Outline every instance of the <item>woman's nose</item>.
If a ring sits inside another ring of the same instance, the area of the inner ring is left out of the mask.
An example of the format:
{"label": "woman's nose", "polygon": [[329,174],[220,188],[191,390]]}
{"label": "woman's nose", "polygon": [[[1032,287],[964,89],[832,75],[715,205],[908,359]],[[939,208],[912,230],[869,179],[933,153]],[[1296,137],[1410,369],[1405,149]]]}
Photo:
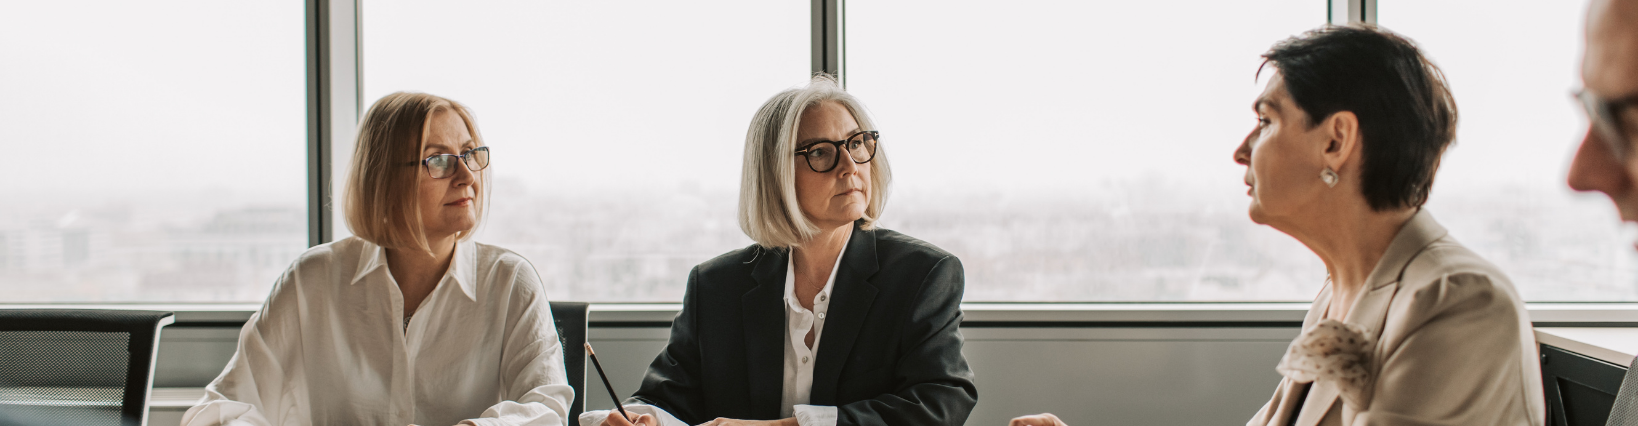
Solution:
{"label": "woman's nose", "polygon": [[453,171],[454,173],[451,177],[452,185],[459,186],[464,186],[471,185],[475,173],[469,168],[465,160],[461,161],[457,161]]}
{"label": "woman's nose", "polygon": [[1250,144],[1256,133],[1254,130],[1253,133],[1248,135],[1236,149],[1233,154],[1234,161],[1239,164],[1244,165],[1249,165],[1251,151]]}
{"label": "woman's nose", "polygon": [[863,166],[855,162],[850,153],[842,151],[838,159],[838,163],[835,170],[838,174],[838,177],[845,177],[851,174],[857,173],[858,169]]}

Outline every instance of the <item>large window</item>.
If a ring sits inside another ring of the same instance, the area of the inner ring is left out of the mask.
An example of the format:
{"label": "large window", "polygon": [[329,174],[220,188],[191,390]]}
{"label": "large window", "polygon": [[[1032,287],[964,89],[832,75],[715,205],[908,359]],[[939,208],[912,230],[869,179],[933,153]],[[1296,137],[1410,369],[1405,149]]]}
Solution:
{"label": "large window", "polygon": [[1484,2],[1482,7],[1460,0],[1382,1],[1379,7],[1379,24],[1416,40],[1446,74],[1458,104],[1461,119],[1457,143],[1446,155],[1429,205],[1453,235],[1508,272],[1527,301],[1638,300],[1638,259],[1630,237],[1618,232],[1615,210],[1602,194],[1573,194],[1564,183],[1569,162],[1587,125],[1568,93],[1578,86],[1585,0],[1546,2],[1510,0]]}
{"label": "large window", "polygon": [[432,2],[368,1],[362,5],[363,86],[365,104],[397,90],[421,91],[452,98],[469,106],[493,153],[491,215],[475,239],[515,250],[533,262],[556,300],[629,301],[680,301],[689,267],[722,253],[751,244],[737,227],[735,212],[744,138],[750,119],[760,103],[778,91],[803,82],[810,69],[809,1],[714,0],[697,2],[570,2],[486,1],[461,3],[459,8]]}
{"label": "large window", "polygon": [[[1262,88],[1259,55],[1277,41],[1327,23],[1327,2],[1314,0],[1120,2],[953,0],[931,3],[847,1],[843,28],[844,82],[874,113],[897,178],[883,224],[959,254],[967,270],[967,301],[1298,301],[1311,299],[1326,274],[1317,258],[1293,239],[1247,220],[1242,169],[1230,154],[1255,121],[1248,104]],[[750,116],[769,95],[805,83],[813,62],[811,2],[750,0],[567,2],[489,0],[452,4],[420,1],[362,1],[358,29],[363,107],[393,90],[424,91],[467,103],[494,153],[491,214],[476,239],[520,252],[537,266],[555,300],[677,301],[690,266],[750,243],[734,222],[742,149]],[[167,0],[86,8],[43,1],[0,5],[0,147],[26,159],[12,162],[15,182],[0,193],[0,302],[257,301],[308,242],[306,83],[302,2],[249,3]],[[1379,23],[1416,40],[1447,73],[1462,113],[1459,141],[1446,156],[1429,206],[1456,237],[1502,267],[1531,301],[1638,301],[1638,258],[1602,196],[1570,193],[1562,178],[1585,123],[1566,94],[1576,85],[1585,2],[1380,0]],[[339,195],[345,174],[328,183]]]}
{"label": "large window", "polygon": [[1311,300],[1326,274],[1315,256],[1291,239],[1247,220],[1243,170],[1230,155],[1256,121],[1249,106],[1262,87],[1255,78],[1263,53],[1276,41],[1326,23],[1325,2],[1309,0],[1118,2],[1011,1],[955,0],[932,6],[895,2],[849,2],[847,6],[847,85],[876,115],[885,149],[892,152],[897,182],[884,225],[927,240],[961,256],[966,269],[968,301],[1160,301]]}
{"label": "large window", "polygon": [[263,300],[275,279],[307,245],[305,178],[306,116],[302,2],[137,1],[100,3],[91,7],[75,2],[6,2],[0,5],[0,148],[13,158],[6,167],[9,184],[0,186],[0,296],[0,302],[184,301]]}

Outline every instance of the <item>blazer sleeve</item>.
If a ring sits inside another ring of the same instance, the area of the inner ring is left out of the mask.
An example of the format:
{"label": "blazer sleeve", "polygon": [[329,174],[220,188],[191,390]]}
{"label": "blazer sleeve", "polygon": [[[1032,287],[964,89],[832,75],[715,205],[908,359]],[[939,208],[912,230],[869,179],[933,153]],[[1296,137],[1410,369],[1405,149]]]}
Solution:
{"label": "blazer sleeve", "polygon": [[895,364],[894,380],[900,384],[896,391],[838,407],[838,425],[900,425],[963,424],[978,400],[972,372],[962,353],[963,338],[959,330],[963,317],[960,306],[964,290],[964,272],[959,260],[953,256],[946,256],[937,262],[923,281],[914,306],[910,306],[901,350],[902,356]]}
{"label": "blazer sleeve", "polygon": [[1495,285],[1487,275],[1473,273],[1458,273],[1438,277],[1440,282],[1417,289],[1401,325],[1405,331],[1398,345],[1388,353],[1381,367],[1367,409],[1354,413],[1352,425],[1377,425],[1540,424],[1542,419],[1528,419],[1528,409],[1522,406],[1520,392],[1526,392],[1521,375],[1520,313],[1509,293]]}
{"label": "blazer sleeve", "polygon": [[683,307],[672,323],[670,340],[665,348],[650,365],[639,389],[625,404],[650,404],[690,424],[702,421],[697,409],[703,406],[700,372],[700,352],[696,317],[698,310],[698,266],[690,272],[683,302]]}

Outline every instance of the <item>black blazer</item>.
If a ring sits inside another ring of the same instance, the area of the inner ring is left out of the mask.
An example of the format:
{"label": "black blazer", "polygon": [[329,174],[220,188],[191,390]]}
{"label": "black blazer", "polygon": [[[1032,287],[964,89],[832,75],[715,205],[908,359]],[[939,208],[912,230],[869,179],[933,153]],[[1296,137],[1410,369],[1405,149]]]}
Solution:
{"label": "black blazer", "polygon": [[[838,425],[962,425],[975,405],[977,394],[971,371],[962,353],[960,302],[964,291],[963,268],[956,257],[930,244],[887,229],[860,230],[856,223],[836,276],[829,313],[817,355],[809,404],[838,407]],[[672,324],[670,342],[651,364],[640,388],[626,403],[645,403],[660,407],[686,423],[698,424],[720,417],[754,420],[777,420],[781,407],[785,329],[784,290],[788,250],[760,248],[754,245],[702,263],[691,271],[682,309]]]}

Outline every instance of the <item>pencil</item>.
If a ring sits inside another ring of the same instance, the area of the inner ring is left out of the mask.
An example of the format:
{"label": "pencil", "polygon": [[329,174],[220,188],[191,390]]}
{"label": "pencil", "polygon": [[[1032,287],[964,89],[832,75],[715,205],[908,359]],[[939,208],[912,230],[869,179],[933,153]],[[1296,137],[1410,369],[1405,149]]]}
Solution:
{"label": "pencil", "polygon": [[591,345],[587,341],[584,346],[595,367],[611,398],[615,403],[617,409],[623,417],[629,421],[630,417],[624,409],[620,399],[607,378],[601,365]]}

